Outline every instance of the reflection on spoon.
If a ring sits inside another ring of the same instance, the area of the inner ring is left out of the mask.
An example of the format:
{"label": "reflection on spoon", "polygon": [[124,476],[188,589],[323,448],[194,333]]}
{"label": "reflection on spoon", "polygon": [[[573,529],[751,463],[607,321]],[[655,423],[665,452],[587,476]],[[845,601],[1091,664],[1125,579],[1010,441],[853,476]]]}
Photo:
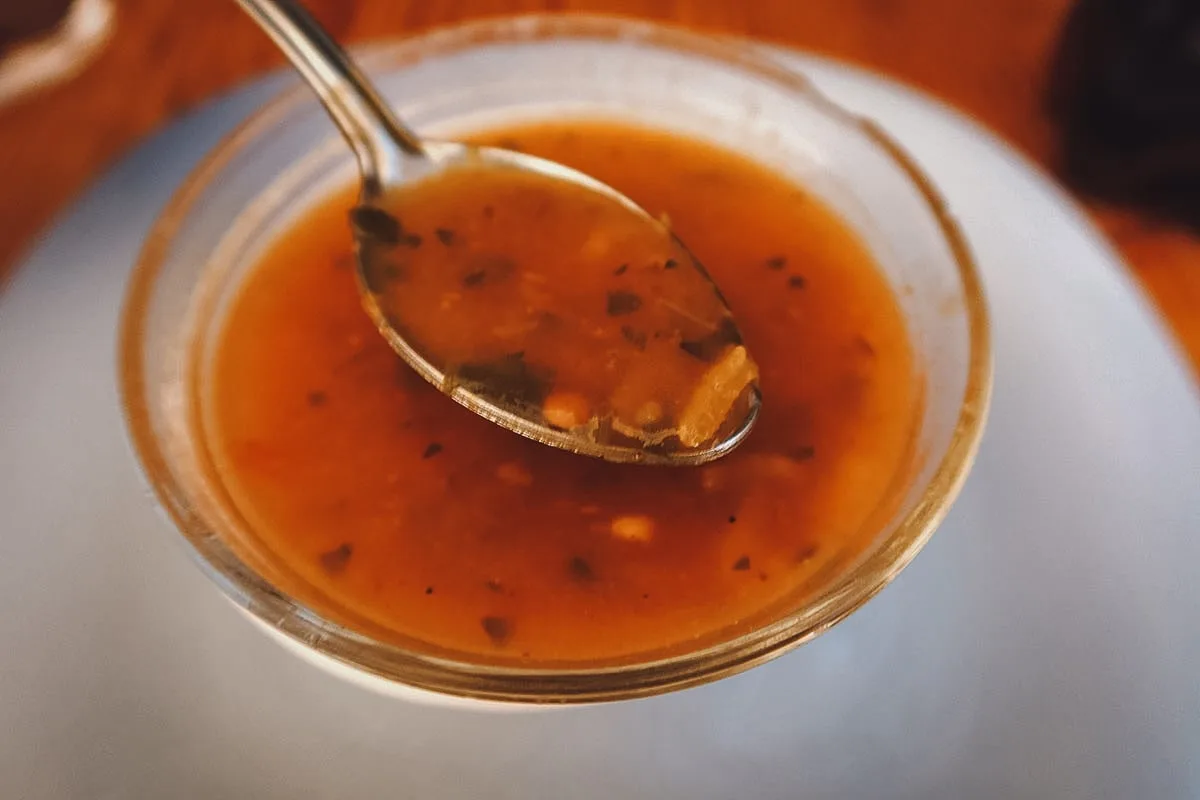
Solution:
{"label": "reflection on spoon", "polygon": [[397,353],[424,377],[464,406],[496,423],[545,444],[612,461],[696,465],[731,451],[749,433],[759,410],[758,373],[723,297],[704,269],[664,225],[617,191],[562,165],[507,150],[420,140],[398,120],[353,64],[300,6],[290,0],[237,0],[276,41],[316,91],[357,156],[362,180],[361,202],[352,214],[364,306]]}

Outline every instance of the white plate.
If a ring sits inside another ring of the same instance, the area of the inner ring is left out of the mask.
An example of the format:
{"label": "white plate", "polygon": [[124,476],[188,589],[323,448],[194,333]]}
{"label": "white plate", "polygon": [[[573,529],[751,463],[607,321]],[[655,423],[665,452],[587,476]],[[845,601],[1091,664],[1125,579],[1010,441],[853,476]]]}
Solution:
{"label": "white plate", "polygon": [[863,610],[815,642],[763,667],[717,684],[643,701],[530,715],[490,715],[405,704],[339,681],[285,651],[246,622],[189,562],[145,490],[127,445],[114,387],[113,330],[126,274],[153,216],[193,162],[280,85],[278,78],[240,90],[169,128],[122,161],[41,240],[0,300],[0,791],[3,797],[288,798],[990,798],[1194,798],[1200,795],[1200,405],[1181,361],[1111,251],[1063,194],[1010,150],[944,108],[892,84],[833,64],[800,61],[836,99],[878,118],[908,146],[938,182],[967,231],[986,277],[995,326],[996,388],[990,426],[974,473],[946,522],[914,564]]}

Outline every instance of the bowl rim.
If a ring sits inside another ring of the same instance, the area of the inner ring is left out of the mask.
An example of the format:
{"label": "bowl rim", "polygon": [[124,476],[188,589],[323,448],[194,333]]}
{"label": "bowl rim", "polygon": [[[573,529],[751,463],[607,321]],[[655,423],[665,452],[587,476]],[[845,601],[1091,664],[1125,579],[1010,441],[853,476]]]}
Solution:
{"label": "bowl rim", "polygon": [[530,44],[552,39],[634,43],[731,65],[798,95],[835,120],[858,129],[900,168],[921,196],[955,262],[962,287],[969,342],[967,378],[953,435],[916,503],[897,525],[893,535],[862,557],[813,600],[770,623],[698,650],[647,661],[589,668],[559,669],[486,665],[417,653],[367,636],[329,620],[272,586],[226,547],[193,510],[172,476],[169,460],[150,421],[142,346],[148,308],[171,244],[198,199],[236,153],[299,103],[316,101],[305,84],[282,91],[224,136],[179,186],[152,225],[131,274],[122,307],[118,335],[118,388],[133,449],[154,493],[187,543],[193,560],[231,601],[266,624],[318,653],[388,681],[458,697],[526,703],[573,703],[628,699],[662,693],[723,678],[765,662],[816,637],[851,614],[886,586],[923,548],[957,496],[978,451],[992,391],[991,337],[982,280],[967,242],[936,188],[910,155],[874,121],[843,109],[816,89],[809,80],[749,42],[710,36],[663,24],[611,15],[539,13],[477,20],[361,48],[359,56],[366,71],[404,68],[429,57],[455,53],[483,44],[512,43]]}

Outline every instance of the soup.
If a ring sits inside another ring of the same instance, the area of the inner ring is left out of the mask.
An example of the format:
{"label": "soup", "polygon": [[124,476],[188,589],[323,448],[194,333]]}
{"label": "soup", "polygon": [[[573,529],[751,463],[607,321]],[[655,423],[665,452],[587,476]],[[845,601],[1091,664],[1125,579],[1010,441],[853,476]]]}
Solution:
{"label": "soup", "polygon": [[[898,301],[862,242],[818,199],[768,168],[713,145],[625,123],[576,119],[490,132],[481,139],[557,160],[610,184],[668,222],[717,281],[757,362],[763,403],[757,426],[739,450],[707,466],[682,468],[608,464],[535,444],[471,414],[426,383],[391,351],[362,309],[355,280],[347,214],[354,201],[350,188],[309,211],[248,270],[197,390],[211,460],[277,584],[335,620],[419,650],[476,661],[531,664],[616,663],[652,652],[665,654],[702,647],[795,606],[826,572],[858,556],[869,543],[870,520],[887,509],[909,473],[921,386]],[[415,234],[433,241],[438,233],[410,226]]]}

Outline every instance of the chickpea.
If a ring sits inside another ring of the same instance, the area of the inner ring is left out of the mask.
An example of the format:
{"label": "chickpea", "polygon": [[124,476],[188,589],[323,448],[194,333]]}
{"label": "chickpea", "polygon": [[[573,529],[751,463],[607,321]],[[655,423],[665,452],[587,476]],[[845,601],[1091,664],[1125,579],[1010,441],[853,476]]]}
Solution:
{"label": "chickpea", "polygon": [[586,423],[590,417],[590,408],[587,399],[578,393],[568,392],[553,392],[544,401],[542,411],[545,420],[552,426],[562,429],[571,429]]}
{"label": "chickpea", "polygon": [[654,521],[646,515],[625,515],[614,518],[611,523],[611,531],[613,535],[622,540],[634,542],[648,542],[652,538],[654,529]]}

